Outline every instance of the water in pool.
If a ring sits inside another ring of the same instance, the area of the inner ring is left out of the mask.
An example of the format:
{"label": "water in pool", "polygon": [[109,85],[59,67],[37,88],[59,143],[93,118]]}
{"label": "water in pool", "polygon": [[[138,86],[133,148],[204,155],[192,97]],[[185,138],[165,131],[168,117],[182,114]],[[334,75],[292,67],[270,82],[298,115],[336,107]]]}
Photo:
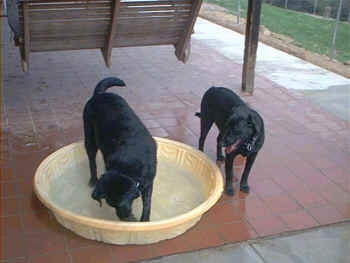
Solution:
{"label": "water in pool", "polygon": [[[158,164],[153,190],[151,216],[151,221],[156,221],[170,218],[182,214],[191,210],[196,207],[205,200],[204,188],[201,182],[186,170],[180,167],[175,164],[163,159]],[[103,199],[102,207],[94,200],[90,197],[92,190],[88,185],[90,174],[87,162],[81,162],[65,168],[61,172],[61,176],[56,177],[51,184],[49,194],[49,198],[60,207],[78,214],[95,218],[115,221],[120,219],[115,215],[115,209],[107,205]],[[142,212],[142,202],[141,197],[134,201],[133,206],[133,212],[138,221]],[[98,174],[101,174],[101,168]]]}

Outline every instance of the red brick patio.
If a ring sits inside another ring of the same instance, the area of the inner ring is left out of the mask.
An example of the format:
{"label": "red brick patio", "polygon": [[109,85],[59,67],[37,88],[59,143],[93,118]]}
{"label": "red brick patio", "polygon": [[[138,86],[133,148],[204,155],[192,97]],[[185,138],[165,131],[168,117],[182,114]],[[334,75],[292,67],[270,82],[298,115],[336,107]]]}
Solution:
{"label": "red brick patio", "polygon": [[[250,178],[251,191],[249,195],[236,192],[234,198],[225,196],[206,214],[196,226],[177,238],[150,245],[138,246],[132,245],[122,246],[105,244],[84,239],[61,227],[50,212],[36,199],[32,187],[32,180],[36,168],[43,158],[62,146],[82,139],[82,109],[97,82],[105,76],[118,76],[126,82],[128,87],[122,90],[113,90],[125,97],[155,136],[166,137],[197,147],[200,121],[193,114],[198,110],[201,97],[205,90],[212,85],[223,85],[239,92],[241,73],[241,65],[226,58],[196,41],[192,41],[192,54],[188,63],[183,64],[175,59],[172,47],[150,47],[118,49],[113,51],[112,68],[106,69],[99,51],[80,51],[31,54],[31,65],[29,73],[23,73],[20,67],[18,50],[14,49],[4,23],[2,46],[2,105],[1,206],[1,233],[2,245],[1,262],[85,262],[129,262],[200,249],[338,222],[350,219],[350,166],[349,123],[338,119],[316,107],[300,94],[277,85],[262,76],[257,76],[255,94],[243,98],[260,112],[265,121],[266,141],[253,169]],[[216,131],[212,130],[207,139],[206,153],[214,160]],[[236,175],[240,176],[244,159],[239,159],[235,164]]]}

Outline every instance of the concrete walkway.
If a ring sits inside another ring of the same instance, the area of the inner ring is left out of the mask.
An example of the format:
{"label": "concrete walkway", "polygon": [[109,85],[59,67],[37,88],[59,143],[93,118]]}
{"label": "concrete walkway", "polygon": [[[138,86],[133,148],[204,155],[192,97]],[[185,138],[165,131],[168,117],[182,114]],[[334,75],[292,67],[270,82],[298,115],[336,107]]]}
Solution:
{"label": "concrete walkway", "polygon": [[350,223],[343,223],[336,225],[313,229],[300,233],[277,237],[258,240],[236,244],[232,244],[220,247],[170,256],[143,262],[156,263],[184,263],[202,263],[204,262],[227,263],[237,262],[242,263],[307,263],[341,263],[350,262]]}

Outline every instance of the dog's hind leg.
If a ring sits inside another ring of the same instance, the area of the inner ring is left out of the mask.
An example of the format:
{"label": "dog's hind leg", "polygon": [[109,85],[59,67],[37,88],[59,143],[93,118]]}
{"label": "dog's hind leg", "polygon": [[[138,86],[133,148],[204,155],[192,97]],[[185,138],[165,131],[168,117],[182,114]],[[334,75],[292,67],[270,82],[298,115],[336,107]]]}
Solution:
{"label": "dog's hind leg", "polygon": [[85,147],[88,157],[89,161],[90,175],[89,185],[93,187],[96,183],[98,179],[97,178],[96,159],[97,149],[98,149],[96,144],[93,127],[92,126],[89,121],[84,121],[84,135],[85,139],[84,144],[85,142]]}
{"label": "dog's hind leg", "polygon": [[247,193],[249,193],[250,189],[248,183],[248,179],[250,171],[256,158],[257,154],[258,153],[254,153],[252,154],[247,156],[247,158],[245,166],[240,183],[240,191]]}
{"label": "dog's hind leg", "polygon": [[204,151],[204,143],[207,135],[214,122],[213,120],[204,118],[203,119],[203,115],[201,115],[201,119],[200,123],[201,127],[200,133],[199,144],[199,149],[200,151]]}
{"label": "dog's hind leg", "polygon": [[234,195],[233,182],[233,163],[234,157],[237,155],[233,154],[229,154],[226,156],[225,163],[225,192],[226,194],[231,196]]}
{"label": "dog's hind leg", "polygon": [[142,191],[141,196],[142,196],[143,208],[141,217],[140,221],[145,222],[150,220],[151,207],[151,203],[153,188],[153,184],[150,184],[147,188]]}

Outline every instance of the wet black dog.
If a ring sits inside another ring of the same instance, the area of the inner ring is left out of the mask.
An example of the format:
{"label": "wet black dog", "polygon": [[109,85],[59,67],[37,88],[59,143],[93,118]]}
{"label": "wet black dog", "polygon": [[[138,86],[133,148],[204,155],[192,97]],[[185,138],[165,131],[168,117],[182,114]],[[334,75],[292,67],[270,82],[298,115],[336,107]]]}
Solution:
{"label": "wet black dog", "polygon": [[[199,149],[203,152],[205,139],[214,122],[219,130],[219,134],[217,138],[217,161],[220,162],[225,159],[225,174],[226,178],[225,187],[225,191],[229,196],[234,194],[232,183],[233,179],[233,160],[239,154],[247,157],[245,166],[240,183],[240,190],[244,192],[249,192],[248,179],[249,173],[258,153],[264,142],[264,124],[263,120],[259,114],[247,106],[240,97],[231,90],[223,87],[211,87],[203,96],[201,103],[201,112],[196,114],[201,120],[201,129],[199,143]],[[226,158],[223,156],[222,147],[225,147]]]}
{"label": "wet black dog", "polygon": [[[152,191],[154,178],[156,173],[157,151],[156,143],[149,132],[134,112],[123,98],[116,94],[104,92],[111,86],[125,86],[124,82],[117,78],[106,78],[99,82],[96,87],[93,95],[85,106],[83,115],[84,123],[85,146],[89,161],[91,176],[89,184],[95,187],[91,197],[100,202],[104,198],[108,204],[116,209],[117,216],[122,220],[135,220],[132,211],[132,206],[133,200],[141,195],[143,203],[143,207],[141,221],[149,221],[150,217]],[[96,155],[98,148],[102,153],[105,165],[106,171],[99,179],[97,178],[96,163]]]}

